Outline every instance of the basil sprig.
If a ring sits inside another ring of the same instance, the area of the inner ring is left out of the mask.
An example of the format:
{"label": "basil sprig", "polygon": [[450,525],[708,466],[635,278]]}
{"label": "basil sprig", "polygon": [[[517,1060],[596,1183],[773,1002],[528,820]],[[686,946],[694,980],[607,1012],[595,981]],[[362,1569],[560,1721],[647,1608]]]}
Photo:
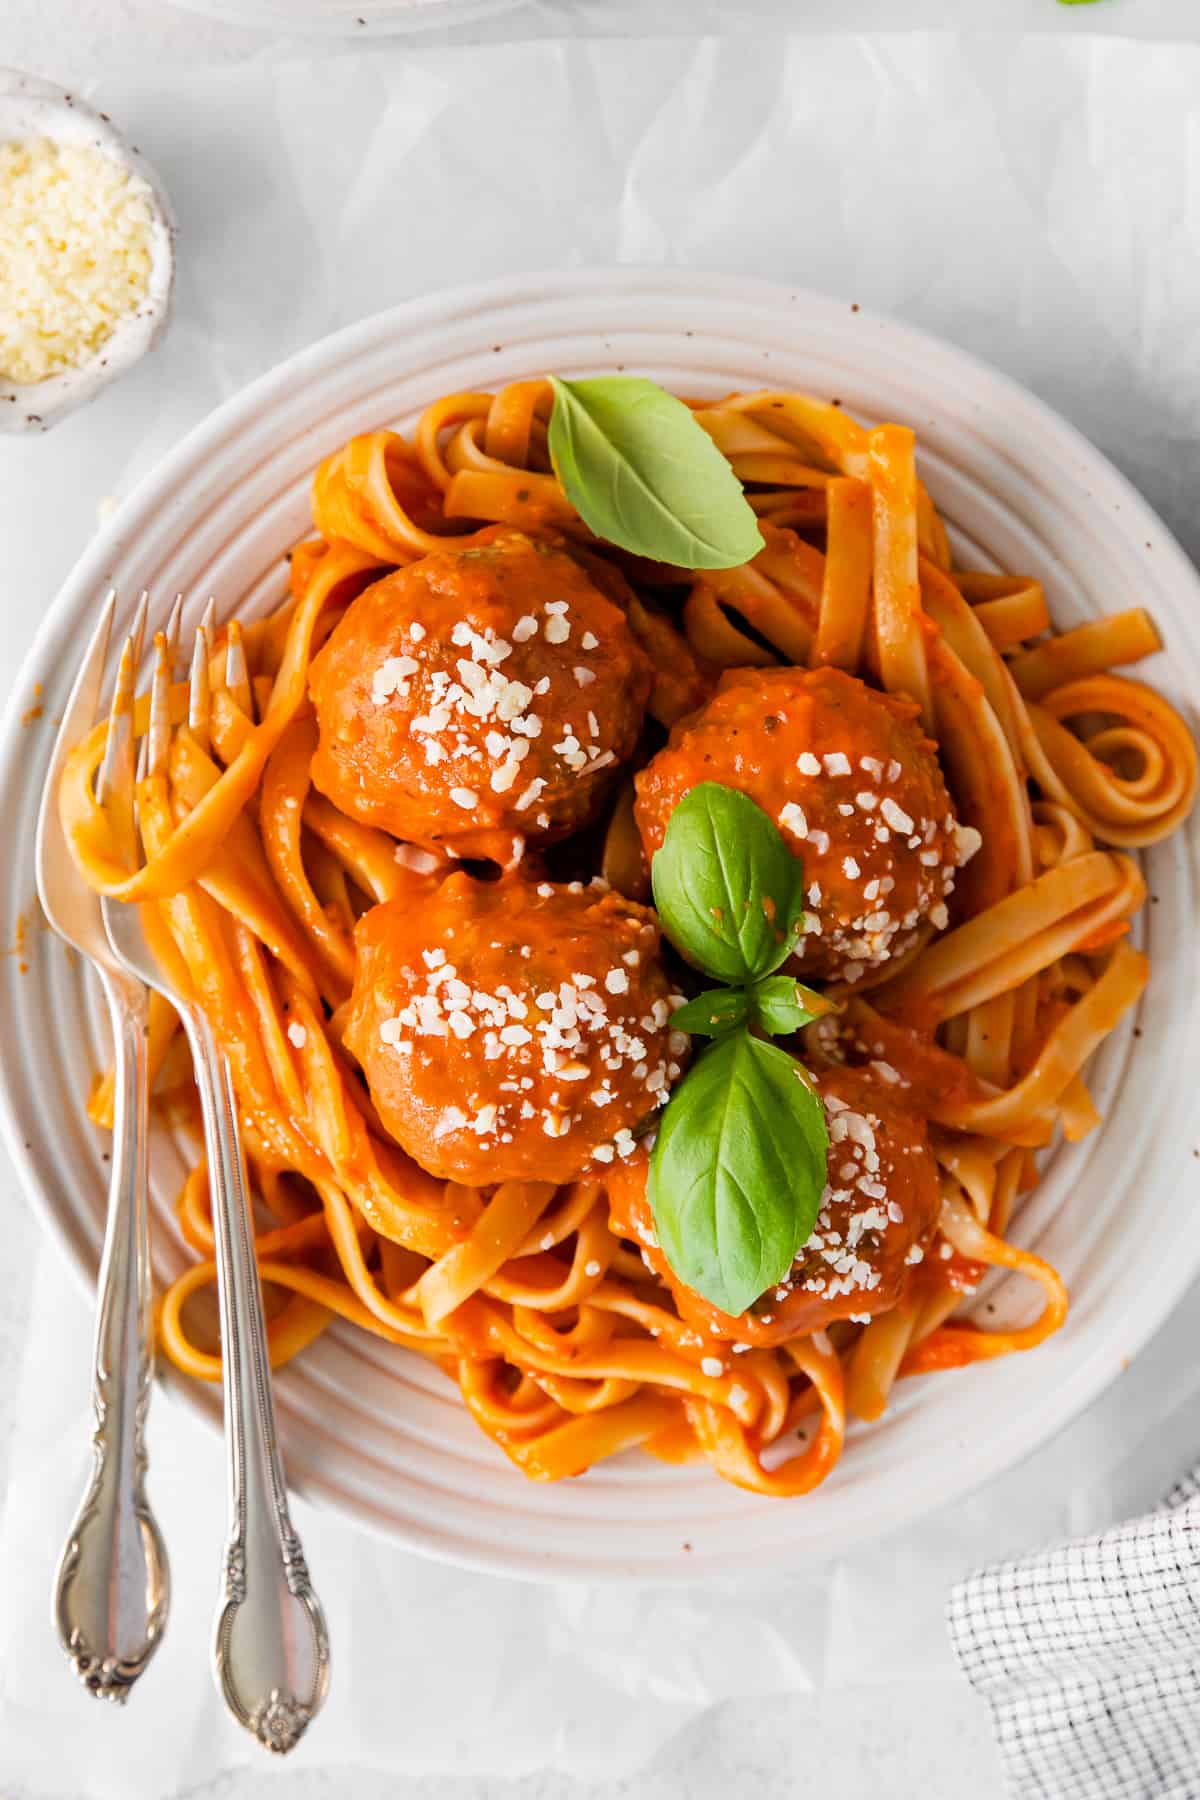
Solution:
{"label": "basil sprig", "polygon": [[651,863],[654,896],[665,934],[693,963],[729,985],[704,992],[674,1014],[674,1028],[714,1038],[673,1092],[661,1121],[650,1165],[648,1196],[657,1234],[671,1268],[688,1286],[728,1314],[738,1315],[785,1276],[816,1223],[826,1176],[828,1135],[823,1107],[803,1067],[783,1050],[752,1034],[787,1035],[831,1008],[828,1002],[790,977],[773,973],[795,948],[803,918],[803,872],[768,816],[744,794],[706,782],[691,790],[671,816],[663,846]]}
{"label": "basil sprig", "polygon": [[616,376],[568,381],[551,375],[554,399],[548,434],[549,458],[568,499],[596,537],[642,556],[684,568],[715,569],[737,566],[751,560],[764,547],[757,520],[728,462],[683,403],[646,379]]}
{"label": "basil sprig", "polygon": [[790,1035],[832,1009],[832,1004],[790,976],[770,976],[745,988],[726,987],[706,990],[687,1003],[672,1016],[672,1028],[697,1036],[719,1037],[746,1024],[752,1025],[768,1036]]}

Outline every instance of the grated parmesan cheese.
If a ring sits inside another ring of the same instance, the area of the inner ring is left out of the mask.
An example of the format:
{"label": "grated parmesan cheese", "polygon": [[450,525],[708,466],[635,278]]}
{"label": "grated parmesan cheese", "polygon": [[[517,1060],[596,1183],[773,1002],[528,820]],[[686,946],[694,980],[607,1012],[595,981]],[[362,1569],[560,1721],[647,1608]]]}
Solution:
{"label": "grated parmesan cheese", "polygon": [[0,144],[0,375],[16,383],[35,383],[87,361],[146,297],[151,273],[153,220],[149,188],[110,156],[90,146],[60,145],[41,137],[24,142]]}

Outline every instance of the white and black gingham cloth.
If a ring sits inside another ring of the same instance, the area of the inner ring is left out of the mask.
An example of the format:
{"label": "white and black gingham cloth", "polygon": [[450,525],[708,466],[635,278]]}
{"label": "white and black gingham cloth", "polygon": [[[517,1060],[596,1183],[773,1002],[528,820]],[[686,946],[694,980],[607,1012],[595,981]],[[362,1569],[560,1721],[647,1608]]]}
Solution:
{"label": "white and black gingham cloth", "polygon": [[1200,1473],[1199,1469],[1176,1486],[1159,1511],[1099,1535],[978,1572],[953,1590],[948,1609],[950,1631],[962,1670],[989,1704],[1013,1800],[1200,1800]]}

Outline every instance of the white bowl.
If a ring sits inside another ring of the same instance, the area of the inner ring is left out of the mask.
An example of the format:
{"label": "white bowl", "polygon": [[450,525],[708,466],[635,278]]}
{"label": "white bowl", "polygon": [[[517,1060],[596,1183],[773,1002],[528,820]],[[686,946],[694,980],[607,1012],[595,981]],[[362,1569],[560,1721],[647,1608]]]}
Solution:
{"label": "white bowl", "polygon": [[[0,744],[0,798],[9,850],[0,879],[0,932],[7,943],[33,889],[33,826],[53,730],[89,620],[111,576],[128,617],[143,585],[164,608],[177,591],[253,615],[285,592],[284,552],[307,529],[309,476],[316,461],[358,430],[408,422],[434,396],[552,370],[572,375],[624,366],[697,396],[769,383],[839,397],[852,412],[914,425],[929,486],[970,555],[1041,575],[1060,626],[1136,599],[1156,616],[1168,648],[1144,673],[1191,716],[1200,687],[1200,581],[1163,526],[1106,460],[1030,395],[965,355],[907,328],[808,293],[691,272],[542,274],[454,291],[371,319],[310,348],[221,408],[163,462],[86,552],[53,607],[14,693],[42,681],[47,722],[35,741],[12,706]],[[1200,829],[1196,821],[1145,858],[1153,894],[1142,934],[1154,964],[1134,1046],[1131,1019],[1106,1042],[1089,1075],[1106,1124],[1082,1145],[1058,1150],[1016,1233],[1059,1265],[1075,1293],[1070,1322],[1052,1341],[1026,1356],[903,1383],[881,1424],[854,1432],[840,1467],[816,1494],[786,1503],[735,1491],[703,1467],[672,1468],[629,1455],[561,1485],[530,1485],[474,1427],[451,1384],[420,1359],[349,1328],[335,1328],[278,1377],[278,1398],[288,1473],[297,1487],[419,1551],[496,1571],[543,1577],[673,1579],[773,1569],[865,1542],[1013,1464],[1093,1399],[1153,1332],[1200,1268],[1197,1192],[1198,940],[1195,925]],[[98,1266],[106,1166],[82,1107],[92,1072],[107,1059],[107,1031],[89,983],[48,933],[30,933],[27,975],[12,956],[0,959],[0,1105],[12,1152],[34,1203],[89,1284]],[[154,1259],[160,1282],[188,1262],[170,1210],[184,1168],[177,1146],[163,1133],[154,1144]],[[172,1383],[216,1423],[220,1396],[209,1387]],[[996,1302],[1007,1309],[1028,1301],[1011,1282]]]}
{"label": "white bowl", "polygon": [[66,415],[93,399],[101,389],[135,364],[158,339],[169,319],[173,287],[175,225],[168,198],[152,168],[105,116],[48,81],[0,67],[0,143],[46,137],[59,144],[99,149],[147,185],[152,218],[151,267],[146,296],[134,313],[124,318],[88,361],[37,383],[14,384],[0,376],[0,432],[43,432]]}

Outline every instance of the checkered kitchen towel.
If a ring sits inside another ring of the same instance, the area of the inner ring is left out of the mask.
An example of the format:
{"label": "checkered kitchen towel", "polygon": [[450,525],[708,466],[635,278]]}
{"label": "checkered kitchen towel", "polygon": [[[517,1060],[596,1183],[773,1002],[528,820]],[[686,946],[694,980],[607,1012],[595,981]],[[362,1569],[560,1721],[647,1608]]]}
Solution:
{"label": "checkered kitchen towel", "polygon": [[963,1672],[989,1704],[1011,1792],[1016,1800],[1200,1800],[1200,1468],[1175,1488],[1159,1511],[1102,1534],[983,1570],[954,1589],[947,1612],[951,1634]]}

